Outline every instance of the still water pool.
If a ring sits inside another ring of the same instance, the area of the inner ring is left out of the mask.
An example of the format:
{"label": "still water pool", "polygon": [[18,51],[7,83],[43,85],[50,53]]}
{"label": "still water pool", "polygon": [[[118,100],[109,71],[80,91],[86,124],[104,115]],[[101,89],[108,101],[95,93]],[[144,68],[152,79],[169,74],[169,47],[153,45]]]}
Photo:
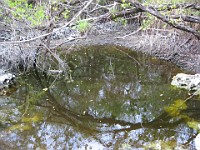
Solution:
{"label": "still water pool", "polygon": [[64,74],[56,75],[52,75],[33,70],[25,75],[19,76],[17,80],[17,89],[8,95],[0,97],[0,149],[5,150],[19,149],[26,150],[67,150],[69,149],[76,150],[80,149],[87,150],[91,149],[96,150],[128,150],[136,149],[140,150],[145,149],[194,149],[194,139],[197,132],[194,128],[194,124],[200,121],[200,102],[198,96],[184,102],[189,96],[187,91],[177,89],[171,86],[170,83],[173,76],[180,72],[184,72],[171,63],[159,60],[121,47],[113,46],[92,46],[82,48],[82,50],[70,52],[63,57],[68,64],[68,77]]}

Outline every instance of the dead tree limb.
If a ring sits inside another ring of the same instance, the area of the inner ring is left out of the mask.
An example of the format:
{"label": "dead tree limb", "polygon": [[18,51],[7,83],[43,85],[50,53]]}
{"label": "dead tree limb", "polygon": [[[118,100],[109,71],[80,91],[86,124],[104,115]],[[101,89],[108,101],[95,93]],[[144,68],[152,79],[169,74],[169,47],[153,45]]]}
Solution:
{"label": "dead tree limb", "polygon": [[200,33],[194,29],[184,25],[180,24],[177,23],[170,18],[171,17],[165,16],[160,13],[154,8],[142,5],[141,3],[135,2],[133,1],[135,0],[129,0],[134,7],[141,10],[142,11],[146,12],[152,15],[166,23],[175,28],[186,32],[191,33],[200,40]]}
{"label": "dead tree limb", "polygon": [[[145,9],[137,8],[138,7],[130,9],[125,10],[115,13],[109,13],[99,16],[99,21],[106,20],[113,20],[120,17],[125,17],[129,15],[138,13],[143,12],[148,12]],[[156,12],[161,11],[169,11],[173,9],[183,8],[184,9],[191,9],[200,10],[200,5],[191,4],[187,4],[183,3],[185,4],[174,4],[176,5],[171,4],[165,5],[158,7],[149,6],[149,9]],[[168,17],[166,18],[176,19],[180,19],[187,22],[196,23],[200,23],[200,17],[189,15],[173,15],[169,16],[163,16],[160,18]],[[158,14],[157,17],[158,15],[160,16],[162,14]],[[131,4],[133,5],[135,2]],[[143,6],[142,4],[139,5]],[[171,20],[167,21],[170,22],[170,21]],[[148,13],[150,13],[149,11]]]}
{"label": "dead tree limb", "polygon": [[200,17],[193,16],[183,15],[172,15],[171,18],[176,19],[180,19],[187,22],[196,23],[200,23]]}
{"label": "dead tree limb", "polygon": [[139,10],[141,9],[135,8],[134,9],[126,10],[113,14],[110,15],[110,19],[113,20],[117,18],[127,16],[125,15],[135,14],[143,11]]}
{"label": "dead tree limb", "polygon": [[200,5],[198,4],[191,3],[193,4],[189,3],[182,3],[178,4],[163,4],[162,6],[156,7],[152,7],[155,9],[159,11],[167,11],[165,10],[170,11],[171,10],[180,8],[185,9],[193,9],[199,11],[200,9]]}

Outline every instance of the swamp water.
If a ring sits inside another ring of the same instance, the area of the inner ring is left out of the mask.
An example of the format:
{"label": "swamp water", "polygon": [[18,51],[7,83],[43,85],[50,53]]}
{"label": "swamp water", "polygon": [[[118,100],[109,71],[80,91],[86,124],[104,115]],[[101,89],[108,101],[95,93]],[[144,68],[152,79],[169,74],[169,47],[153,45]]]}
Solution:
{"label": "swamp water", "polygon": [[188,92],[176,89],[170,85],[171,80],[173,76],[182,71],[170,63],[152,58],[140,53],[133,52],[121,47],[109,46],[92,46],[81,50],[72,52],[65,57],[71,70],[71,80],[62,75],[48,75],[35,71],[24,76],[18,77],[17,89],[9,95],[0,97],[0,149],[5,150],[19,149],[26,150],[36,149],[37,150],[66,150],[70,149],[74,150],[79,149],[109,150],[116,149],[126,150],[137,149],[171,149],[175,148],[180,149],[194,149],[194,135],[197,132],[191,128],[195,121],[200,121],[199,113],[200,101],[198,101],[198,97],[194,100],[182,101],[188,98]]}

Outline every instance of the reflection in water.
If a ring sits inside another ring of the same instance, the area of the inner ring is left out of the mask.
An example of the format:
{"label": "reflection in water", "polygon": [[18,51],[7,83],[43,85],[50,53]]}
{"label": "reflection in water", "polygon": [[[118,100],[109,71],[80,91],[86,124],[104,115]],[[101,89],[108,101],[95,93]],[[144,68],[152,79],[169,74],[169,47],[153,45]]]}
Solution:
{"label": "reflection in water", "polygon": [[187,93],[173,88],[170,85],[172,76],[181,71],[173,65],[120,47],[109,46],[95,46],[82,49],[79,51],[73,52],[69,55],[64,56],[71,70],[70,74],[72,78],[69,79],[62,75],[56,76],[47,75],[36,70],[30,74],[24,76],[19,79],[19,88],[9,97],[0,97],[0,149],[16,149],[17,146],[21,149],[88,149],[127,149],[151,147],[156,143],[160,143],[161,147],[184,147],[192,147],[193,135],[193,130],[189,128],[186,122],[192,119],[200,120],[197,116],[200,102],[191,100],[186,103],[187,107],[183,110],[179,110],[179,115],[172,116],[164,110],[170,109],[176,99],[187,99]]}

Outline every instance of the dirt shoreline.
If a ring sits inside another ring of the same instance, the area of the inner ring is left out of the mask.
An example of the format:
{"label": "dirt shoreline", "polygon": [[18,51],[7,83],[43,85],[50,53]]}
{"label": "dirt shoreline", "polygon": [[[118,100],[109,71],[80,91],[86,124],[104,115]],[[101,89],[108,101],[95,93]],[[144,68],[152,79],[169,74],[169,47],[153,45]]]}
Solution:
{"label": "dirt shoreline", "polygon": [[[63,44],[63,49],[66,46],[73,45],[78,46],[99,45],[113,45],[122,46],[128,48],[132,50],[139,51],[157,58],[160,59],[169,61],[175,64],[184,70],[189,71],[194,74],[195,73],[200,73],[200,42],[198,41],[197,40],[193,46],[192,43],[187,43],[187,46],[184,47],[185,46],[180,47],[179,43],[174,43],[177,44],[176,48],[171,48],[166,44],[170,42],[170,41],[155,35],[132,35],[125,37],[124,36],[123,32],[119,32],[117,33],[111,34],[91,35],[87,35],[87,37],[74,42],[70,42],[64,45]],[[190,45],[190,49],[186,47]]]}
{"label": "dirt shoreline", "polygon": [[[109,28],[105,24],[100,30],[91,29],[87,36],[84,38],[80,38],[69,42],[65,42],[70,35],[69,34],[65,35],[68,37],[61,37],[57,39],[51,39],[51,47],[55,47],[58,43],[65,43],[60,47],[65,50],[69,47],[73,46],[77,47],[81,46],[104,45],[113,45],[122,46],[128,48],[135,51],[139,51],[160,59],[169,61],[175,64],[179,67],[194,74],[196,73],[200,73],[200,41],[196,39],[192,36],[179,31],[173,31],[171,35],[170,34],[171,30],[167,31],[167,35],[164,35],[160,32],[155,33],[154,31],[149,33],[145,31],[136,32],[139,28],[131,25],[124,27],[125,26],[120,26],[116,28]],[[18,62],[27,63],[22,65],[27,66],[33,67],[33,59],[35,58],[36,48],[30,49],[24,49],[22,52],[20,49],[13,54],[13,48],[8,49],[4,48],[4,51],[1,56],[2,59],[0,65],[9,68],[9,63],[16,67]],[[1,45],[1,47],[5,47],[8,45]],[[70,30],[67,27],[66,31]],[[77,35],[78,37],[81,35]],[[109,25],[112,26],[112,24]]]}

